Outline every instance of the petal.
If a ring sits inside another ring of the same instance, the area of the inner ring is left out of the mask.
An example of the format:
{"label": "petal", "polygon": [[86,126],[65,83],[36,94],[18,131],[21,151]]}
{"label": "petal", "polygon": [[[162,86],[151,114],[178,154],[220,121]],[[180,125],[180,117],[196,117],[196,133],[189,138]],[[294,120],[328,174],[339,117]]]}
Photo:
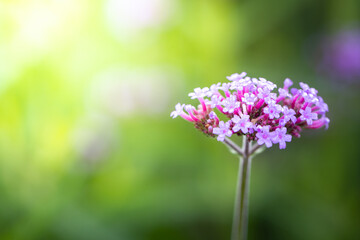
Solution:
{"label": "petal", "polygon": [[225,136],[223,135],[219,135],[217,138],[218,141],[224,141]]}
{"label": "petal", "polygon": [[265,142],[266,146],[266,147],[270,148],[272,146],[272,142],[269,140]]}

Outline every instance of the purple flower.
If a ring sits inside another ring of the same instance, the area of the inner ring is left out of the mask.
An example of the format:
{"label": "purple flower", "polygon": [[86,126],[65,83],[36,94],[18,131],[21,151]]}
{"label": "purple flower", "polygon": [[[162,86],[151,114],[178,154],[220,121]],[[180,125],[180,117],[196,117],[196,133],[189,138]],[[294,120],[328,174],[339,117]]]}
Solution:
{"label": "purple flower", "polygon": [[264,78],[259,78],[258,82],[257,80],[257,85],[260,87],[264,88],[265,87],[271,90],[271,91],[278,86],[275,86],[277,85],[273,83],[269,81],[268,81]]}
{"label": "purple flower", "polygon": [[246,87],[252,88],[250,87],[254,85],[250,77],[246,77],[241,80],[240,81],[243,85],[244,87],[248,86]]}
{"label": "purple flower", "polygon": [[[279,143],[279,147],[282,149],[286,147],[286,142],[291,141],[291,136],[300,137],[300,133],[304,128],[313,129],[319,128],[323,126],[327,127],[330,120],[325,116],[328,111],[328,107],[321,97],[317,95],[318,91],[304,83],[300,83],[300,89],[292,88],[290,94],[289,92],[293,82],[289,79],[285,79],[283,88],[275,92],[276,85],[269,81],[263,78],[258,79],[245,76],[245,72],[240,74],[233,74],[227,78],[232,82],[213,84],[210,88],[196,88],[193,93],[188,94],[193,99],[197,99],[200,103],[196,109],[191,105],[181,105],[179,102],[175,107],[175,111],[171,112],[170,116],[174,118],[180,116],[184,119],[193,123],[196,129],[211,137],[217,136],[218,141],[224,141],[225,137],[229,137],[235,132],[237,136],[244,135],[247,141],[257,141],[260,145],[265,144],[268,148],[274,143]],[[226,118],[232,118],[225,123],[224,121],[219,122],[219,118],[214,111],[218,111]],[[220,90],[224,91],[225,95],[218,91]]]}
{"label": "purple flower", "polygon": [[271,90],[269,88],[265,87],[261,88],[258,88],[258,97],[264,99],[265,102],[269,104],[272,100],[276,99],[276,95],[275,93],[271,93]]}
{"label": "purple flower", "polygon": [[176,111],[171,112],[170,116],[173,118],[175,118],[185,112],[183,111],[185,104],[182,104],[178,103],[177,105],[176,103],[175,110]]}
{"label": "purple flower", "polygon": [[222,86],[218,89],[220,89],[225,92],[229,91],[229,89],[231,85],[231,83],[222,83]]}
{"label": "purple flower", "polygon": [[312,94],[313,93],[302,92],[302,96],[303,96],[306,102],[311,103],[315,103],[319,101],[316,95]]}
{"label": "purple flower", "polygon": [[320,109],[317,111],[321,114],[325,114],[324,113],[329,111],[328,106],[323,100],[322,97],[318,96],[318,100],[320,101],[316,102],[316,106]]}
{"label": "purple flower", "polygon": [[243,90],[244,85],[242,81],[235,81],[231,82],[231,84],[230,89],[233,90],[239,90],[239,91]]}
{"label": "purple flower", "polygon": [[305,110],[302,109],[301,108],[299,112],[301,113],[300,120],[305,121],[306,121],[309,126],[314,122],[312,121],[318,119],[318,117],[316,113],[312,113],[312,111],[310,107],[306,107]]}
{"label": "purple flower", "polygon": [[284,124],[282,126],[284,125],[290,120],[295,124],[297,120],[297,118],[295,116],[296,113],[295,112],[293,109],[290,109],[286,106],[284,106],[283,109],[283,115],[284,113],[283,118]]}
{"label": "purple flower", "polygon": [[268,148],[272,146],[272,144],[273,132],[269,132],[269,126],[263,126],[263,127],[259,129],[258,133],[256,135],[257,139],[258,138],[257,142],[259,145],[263,145],[265,142],[266,147],[268,147]]}
{"label": "purple flower", "polygon": [[232,136],[232,131],[230,129],[230,121],[229,121],[225,123],[222,121],[220,121],[219,124],[219,126],[213,129],[213,134],[214,134],[218,135],[217,140],[220,141],[224,141],[225,137],[225,136],[230,137]]}
{"label": "purple flower", "polygon": [[304,98],[306,102],[314,103],[318,101],[317,96],[318,91],[316,89],[312,88],[309,87],[308,84],[307,84],[300,82],[299,85],[301,86],[302,90],[299,90],[299,94],[300,92]]}
{"label": "purple flower", "polygon": [[248,133],[250,128],[252,128],[253,124],[251,123],[249,119],[249,115],[245,115],[245,114],[241,116],[241,118],[237,115],[236,115],[232,118],[232,122],[235,124],[232,129],[234,132],[238,132],[240,129],[244,134]]}
{"label": "purple flower", "polygon": [[293,85],[293,81],[292,83],[291,79],[287,78],[284,80],[284,87],[282,88],[287,89]]}
{"label": "purple flower", "polygon": [[281,117],[280,116],[281,111],[282,113],[282,107],[280,105],[273,103],[269,104],[268,106],[263,109],[265,110],[263,110],[265,114],[268,114],[270,119],[277,118]]}
{"label": "purple flower", "polygon": [[195,110],[197,109],[193,106],[189,104],[186,104],[184,108],[187,113],[188,111],[188,113],[191,117],[192,119],[196,121],[198,120],[194,115],[194,110]]}
{"label": "purple flower", "polygon": [[269,88],[265,87],[263,88],[258,88],[258,97],[261,98],[265,98],[269,96],[270,96],[271,90]]}
{"label": "purple flower", "polygon": [[246,72],[242,72],[241,74],[235,73],[230,76],[225,77],[230,81],[238,81],[244,78],[247,74]]}
{"label": "purple flower", "polygon": [[219,81],[219,83],[211,85],[209,91],[207,92],[207,96],[210,97],[214,95],[215,94],[217,94],[221,84]]}
{"label": "purple flower", "polygon": [[281,97],[290,97],[290,95],[288,89],[280,88],[278,90],[280,98]]}
{"label": "purple flower", "polygon": [[212,119],[216,119],[217,117],[216,113],[213,111],[212,110],[209,114],[209,118]]}
{"label": "purple flower", "polygon": [[187,95],[191,97],[191,99],[202,98],[206,96],[209,90],[210,89],[206,87],[202,89],[200,88],[195,88],[193,93],[190,93]]}
{"label": "purple flower", "polygon": [[290,90],[291,94],[295,96],[299,91],[299,89],[293,88]]}
{"label": "purple flower", "polygon": [[254,105],[254,104],[257,99],[258,98],[254,95],[256,94],[250,93],[246,93],[245,93],[243,98],[242,96],[242,101],[244,102],[248,105]]}
{"label": "purple flower", "polygon": [[301,88],[305,91],[306,91],[310,89],[309,85],[302,82],[299,83],[299,84]]}
{"label": "purple flower", "polygon": [[233,95],[227,98],[223,101],[224,108],[223,109],[224,112],[233,113],[236,108],[240,107],[240,103],[241,102],[237,101],[237,97]]}
{"label": "purple flower", "polygon": [[313,121],[312,125],[308,126],[307,127],[307,128],[314,129],[321,128],[319,127],[325,126],[325,129],[328,129],[330,121],[330,119],[324,116],[324,117],[321,118],[321,119]]}
{"label": "purple flower", "polygon": [[209,101],[209,103],[211,106],[211,108],[215,108],[217,106],[221,105],[221,98],[222,97],[218,96],[215,95],[211,97],[211,101]]}
{"label": "purple flower", "polygon": [[273,136],[272,139],[273,143],[279,143],[279,148],[281,149],[285,149],[286,147],[286,142],[291,142],[292,136],[287,134],[287,128],[285,127],[281,127],[283,128],[278,128],[273,132]]}
{"label": "purple flower", "polygon": [[330,119],[326,117],[323,118],[325,118],[324,122],[326,123],[324,124],[325,126],[326,131],[329,127]]}

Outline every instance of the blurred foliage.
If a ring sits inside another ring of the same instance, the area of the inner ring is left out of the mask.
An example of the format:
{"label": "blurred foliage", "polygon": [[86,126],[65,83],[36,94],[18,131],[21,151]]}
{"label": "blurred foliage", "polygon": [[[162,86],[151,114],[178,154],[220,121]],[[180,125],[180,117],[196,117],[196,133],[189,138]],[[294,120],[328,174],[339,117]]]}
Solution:
{"label": "blurred foliage", "polygon": [[178,119],[173,120],[168,117],[177,101],[188,102],[187,93],[197,86],[208,86],[223,79],[231,73],[245,71],[251,76],[263,76],[280,85],[285,77],[289,77],[296,83],[303,81],[317,88],[329,106],[331,123],[328,131],[305,131],[301,139],[293,141],[286,150],[270,149],[258,156],[253,163],[251,185],[249,239],[359,239],[360,186],[359,137],[360,131],[359,82],[345,83],[340,79],[330,81],[317,73],[310,52],[318,36],[336,31],[350,24],[359,24],[359,0],[330,1],[292,0],[280,1],[186,0],[110,0],[90,1],[1,0],[0,5],[0,157],[0,239],[229,239],[230,234],[237,167],[237,159],[224,146],[194,130],[192,126]]}

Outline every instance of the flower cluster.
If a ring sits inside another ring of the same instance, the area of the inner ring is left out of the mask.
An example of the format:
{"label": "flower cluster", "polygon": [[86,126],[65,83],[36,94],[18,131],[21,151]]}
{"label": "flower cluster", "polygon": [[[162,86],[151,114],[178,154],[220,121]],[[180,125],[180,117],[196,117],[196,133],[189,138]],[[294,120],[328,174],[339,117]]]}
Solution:
{"label": "flower cluster", "polygon": [[[198,107],[178,103],[170,116],[174,118],[179,116],[190,122],[194,123],[195,127],[207,135],[213,137],[217,137],[217,141],[224,141],[226,137],[245,135],[248,141],[255,141],[260,145],[266,144],[266,148],[278,143],[280,149],[286,148],[286,142],[290,142],[292,137],[300,137],[300,133],[303,128],[315,129],[324,126],[327,128],[330,120],[325,115],[328,111],[328,107],[321,97],[317,95],[318,91],[304,83],[300,83],[300,89],[290,88],[294,84],[289,78],[285,79],[283,88],[278,88],[278,93],[273,92],[277,87],[275,84],[263,78],[249,78],[245,72],[240,74],[235,73],[227,77],[230,82],[213,84],[210,88],[197,88],[188,96],[192,99],[197,99],[200,103]],[[226,120],[221,120],[215,112],[215,108]]]}

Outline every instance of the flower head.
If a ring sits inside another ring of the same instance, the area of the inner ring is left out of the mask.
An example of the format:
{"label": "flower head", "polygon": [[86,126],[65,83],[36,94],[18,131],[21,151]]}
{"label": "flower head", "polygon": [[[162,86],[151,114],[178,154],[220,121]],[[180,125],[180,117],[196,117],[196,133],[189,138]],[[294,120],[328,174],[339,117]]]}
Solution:
{"label": "flower head", "polygon": [[[239,74],[237,73],[227,77],[231,82],[213,84],[210,88],[195,88],[193,93],[188,94],[193,99],[197,99],[200,103],[197,108],[191,105],[186,105],[178,103],[175,107],[175,111],[171,112],[170,116],[174,118],[180,116],[186,120],[193,123],[195,127],[210,137],[216,137],[218,141],[224,141],[226,137],[230,137],[233,135],[245,135],[247,140],[256,142],[260,145],[265,145],[270,148],[274,143],[279,143],[279,149],[285,149],[286,143],[291,141],[293,137],[300,137],[300,133],[304,128],[313,129],[319,128],[323,126],[328,127],[330,120],[325,116],[328,111],[328,106],[320,96],[318,96],[318,91],[305,83],[300,83],[300,89],[295,88],[289,89],[294,83],[287,77],[284,82],[284,86],[277,91],[274,91],[277,85],[263,78],[251,78],[244,73]],[[223,117],[230,119],[227,121],[220,121],[218,116],[215,112],[217,109]]]}

